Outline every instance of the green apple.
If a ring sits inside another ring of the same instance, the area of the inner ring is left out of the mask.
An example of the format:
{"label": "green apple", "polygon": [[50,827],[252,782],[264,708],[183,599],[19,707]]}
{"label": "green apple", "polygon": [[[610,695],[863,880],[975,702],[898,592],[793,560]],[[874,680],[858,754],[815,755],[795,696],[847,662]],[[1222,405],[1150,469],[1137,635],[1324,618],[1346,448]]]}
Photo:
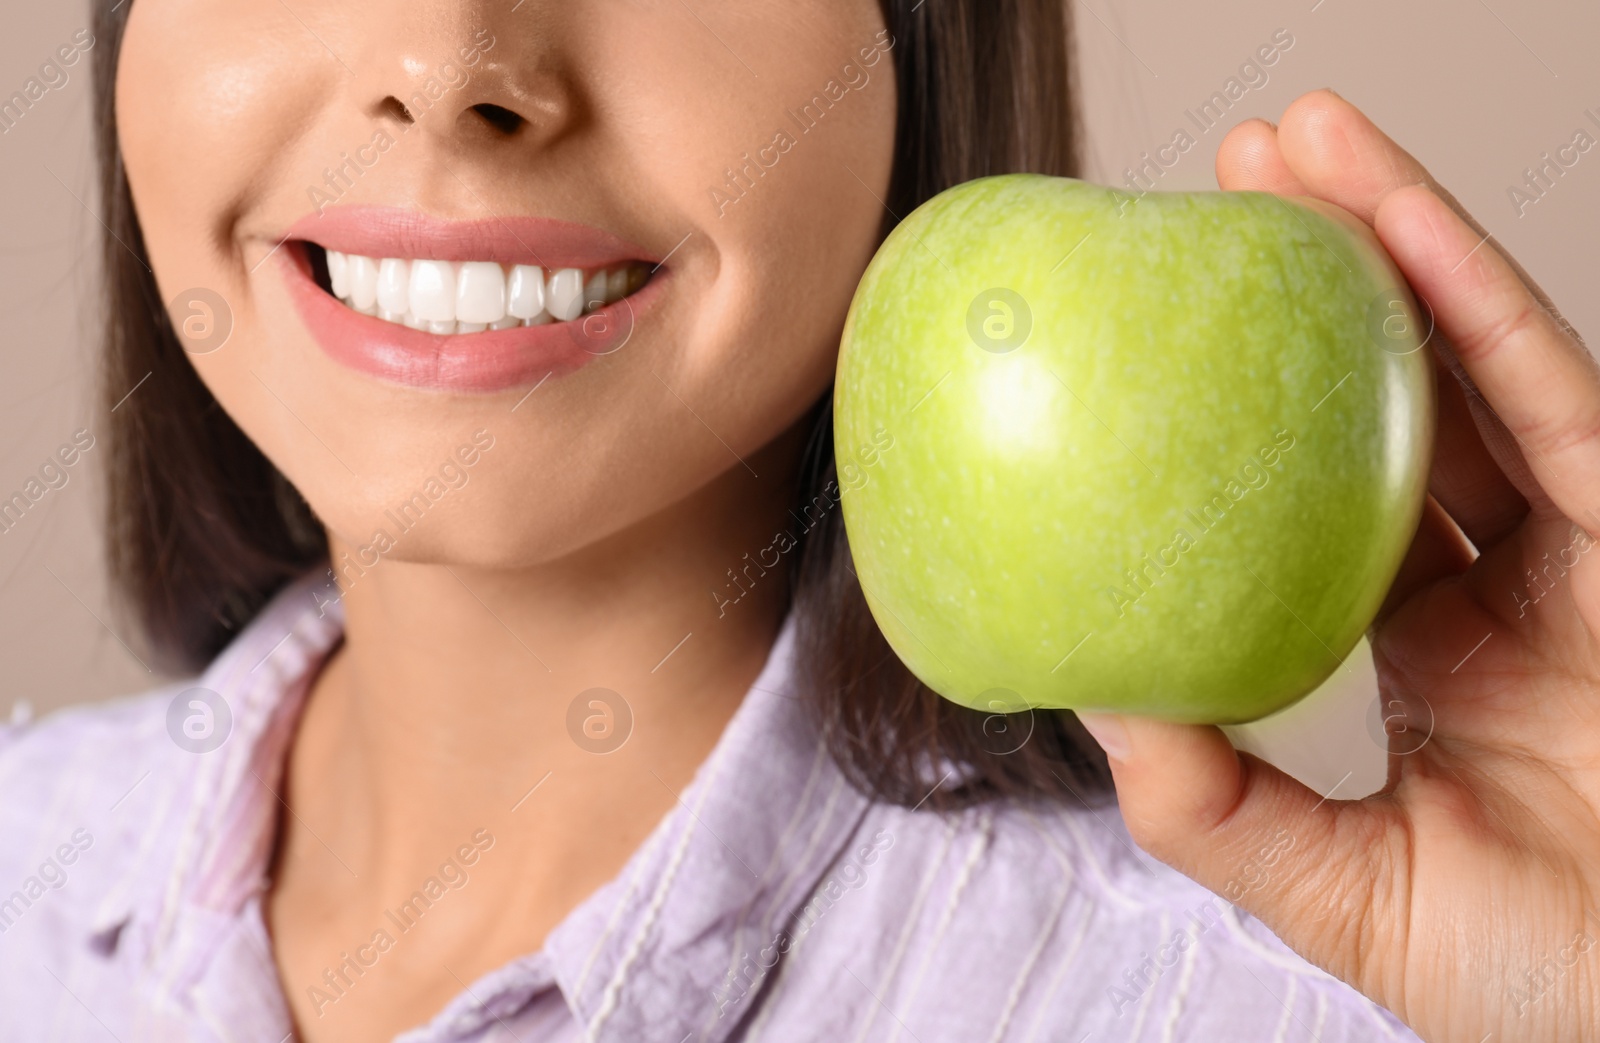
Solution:
{"label": "green apple", "polygon": [[834,391],[834,427],[845,521],[857,571],[871,611],[896,653],[925,684],[955,702],[990,712],[1034,707],[1112,710],[1190,722],[1236,723],[1263,717],[1312,691],[1343,662],[1371,622],[1414,535],[1424,499],[1434,425],[1431,325],[1374,235],[1352,215],[1320,201],[1255,193],[1153,193],[1138,197],[1072,179],[1010,174],[960,185],[923,205],[892,232],[868,268],[849,311]]}

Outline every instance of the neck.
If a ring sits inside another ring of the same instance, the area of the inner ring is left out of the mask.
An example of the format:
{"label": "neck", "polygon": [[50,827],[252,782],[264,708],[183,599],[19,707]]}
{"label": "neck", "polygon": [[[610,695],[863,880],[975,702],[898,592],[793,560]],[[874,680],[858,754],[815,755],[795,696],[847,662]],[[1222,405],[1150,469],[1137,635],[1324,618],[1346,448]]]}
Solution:
{"label": "neck", "polygon": [[[760,480],[740,466],[637,525],[555,562],[511,569],[384,560],[348,586],[345,638],[315,681],[289,758],[276,887],[293,887],[295,874],[324,893],[340,888],[373,906],[368,917],[413,889],[480,828],[504,845],[490,860],[516,867],[520,922],[532,933],[514,944],[534,943],[565,911],[614,874],[677,800],[759,672],[783,618],[792,553],[772,567],[740,571],[783,530],[798,532],[789,510],[805,430],[802,423],[750,460]],[[729,568],[748,591],[731,604]],[[333,538],[334,561],[349,547]]]}

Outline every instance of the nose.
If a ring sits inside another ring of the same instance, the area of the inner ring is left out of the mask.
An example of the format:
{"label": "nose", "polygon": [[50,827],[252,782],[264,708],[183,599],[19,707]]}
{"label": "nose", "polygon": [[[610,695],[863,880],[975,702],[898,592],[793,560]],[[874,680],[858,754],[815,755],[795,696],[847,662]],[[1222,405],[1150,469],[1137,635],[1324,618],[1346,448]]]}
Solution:
{"label": "nose", "polygon": [[421,134],[454,153],[513,142],[523,146],[545,147],[568,131],[575,108],[572,87],[559,72],[555,42],[556,29],[542,4],[524,3],[513,14],[510,4],[440,3],[430,2],[384,5],[352,67],[358,78],[358,96],[368,116],[396,124],[398,129]]}

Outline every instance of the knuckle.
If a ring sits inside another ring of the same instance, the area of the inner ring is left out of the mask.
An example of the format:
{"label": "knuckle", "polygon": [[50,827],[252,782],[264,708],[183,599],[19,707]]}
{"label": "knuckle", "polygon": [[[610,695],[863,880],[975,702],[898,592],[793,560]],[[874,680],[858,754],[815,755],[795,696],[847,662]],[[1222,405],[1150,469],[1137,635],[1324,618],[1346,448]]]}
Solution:
{"label": "knuckle", "polygon": [[1466,362],[1480,363],[1489,358],[1498,349],[1533,331],[1544,313],[1532,299],[1524,299],[1514,310],[1493,319],[1484,326],[1456,339],[1457,354]]}
{"label": "knuckle", "polygon": [[1557,459],[1570,450],[1600,442],[1600,405],[1586,401],[1577,416],[1541,417],[1533,419],[1524,437],[1537,453]]}

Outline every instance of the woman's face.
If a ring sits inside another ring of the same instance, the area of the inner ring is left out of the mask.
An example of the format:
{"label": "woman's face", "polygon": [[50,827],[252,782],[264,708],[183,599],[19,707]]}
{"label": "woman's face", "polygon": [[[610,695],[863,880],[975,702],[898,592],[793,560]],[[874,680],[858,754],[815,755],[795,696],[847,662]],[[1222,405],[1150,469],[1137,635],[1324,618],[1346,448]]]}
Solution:
{"label": "woman's face", "polygon": [[[890,172],[894,117],[893,45],[876,0],[587,0],[583,3],[333,0],[135,0],[122,48],[116,104],[126,168],[154,273],[198,373],[230,415],[299,489],[338,538],[359,547],[384,531],[396,558],[508,565],[543,562],[625,528],[702,487],[793,425],[828,386],[849,297],[876,244]],[[219,348],[211,317],[232,328]],[[411,525],[425,511],[449,522]]]}

